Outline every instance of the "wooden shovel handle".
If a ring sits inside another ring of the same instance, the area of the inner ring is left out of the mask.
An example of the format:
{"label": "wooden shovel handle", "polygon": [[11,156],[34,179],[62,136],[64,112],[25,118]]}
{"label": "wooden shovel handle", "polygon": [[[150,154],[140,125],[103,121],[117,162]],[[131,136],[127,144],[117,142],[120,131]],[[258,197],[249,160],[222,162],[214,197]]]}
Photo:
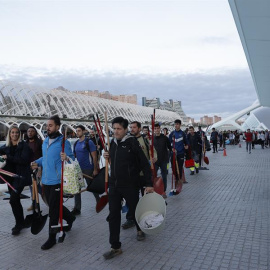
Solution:
{"label": "wooden shovel handle", "polygon": [[93,177],[86,174],[82,173],[83,176],[90,179],[95,179]]}

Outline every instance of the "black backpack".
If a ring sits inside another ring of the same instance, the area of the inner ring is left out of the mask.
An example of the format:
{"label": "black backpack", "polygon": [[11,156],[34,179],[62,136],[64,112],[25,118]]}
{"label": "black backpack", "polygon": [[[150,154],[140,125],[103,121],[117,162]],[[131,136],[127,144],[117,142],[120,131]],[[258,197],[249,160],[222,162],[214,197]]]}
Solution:
{"label": "black backpack", "polygon": [[[93,160],[89,146],[89,141],[90,139],[89,138],[85,138],[84,143],[85,143],[85,147],[89,153],[91,158],[91,162],[92,164]],[[75,150],[77,142],[78,144],[79,138],[74,144],[74,155],[76,159],[76,151]]]}

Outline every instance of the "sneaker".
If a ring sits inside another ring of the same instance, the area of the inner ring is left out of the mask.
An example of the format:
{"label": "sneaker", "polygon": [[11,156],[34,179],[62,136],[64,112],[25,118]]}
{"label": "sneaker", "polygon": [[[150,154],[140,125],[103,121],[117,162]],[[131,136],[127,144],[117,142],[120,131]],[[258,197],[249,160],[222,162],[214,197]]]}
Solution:
{"label": "sneaker", "polygon": [[76,215],[80,215],[81,213],[81,211],[75,208],[70,212],[75,216]]}
{"label": "sneaker", "polygon": [[191,171],[190,175],[194,175],[194,171]]}
{"label": "sneaker", "polygon": [[135,226],[135,224],[134,220],[126,220],[126,222],[122,224],[122,228],[124,229],[128,229]]}
{"label": "sneaker", "polygon": [[122,252],[121,248],[117,249],[113,249],[113,247],[111,250],[103,254],[103,256],[106,260],[111,259],[117,256],[118,255],[122,254]]}
{"label": "sneaker", "polygon": [[183,184],[187,184],[189,182],[185,181],[184,180]]}
{"label": "sneaker", "polygon": [[145,233],[141,231],[138,231],[137,234],[137,241],[141,241],[145,240]]}

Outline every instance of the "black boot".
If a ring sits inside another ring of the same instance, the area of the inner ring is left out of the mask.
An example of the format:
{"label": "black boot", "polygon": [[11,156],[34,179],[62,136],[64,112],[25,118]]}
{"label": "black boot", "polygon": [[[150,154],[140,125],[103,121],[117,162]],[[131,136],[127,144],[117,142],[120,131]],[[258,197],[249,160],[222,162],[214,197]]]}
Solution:
{"label": "black boot", "polygon": [[25,227],[22,225],[20,225],[16,224],[15,227],[12,228],[12,235],[19,235],[21,230]]}
{"label": "black boot", "polygon": [[49,238],[48,239],[41,247],[42,250],[47,250],[53,247],[56,243],[56,234],[49,234]]}

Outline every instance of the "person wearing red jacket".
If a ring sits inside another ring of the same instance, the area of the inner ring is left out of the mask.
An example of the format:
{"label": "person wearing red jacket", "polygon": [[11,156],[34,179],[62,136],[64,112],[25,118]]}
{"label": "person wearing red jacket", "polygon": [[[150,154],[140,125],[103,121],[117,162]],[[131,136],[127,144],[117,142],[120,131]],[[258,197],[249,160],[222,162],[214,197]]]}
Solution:
{"label": "person wearing red jacket", "polygon": [[247,153],[249,150],[249,154],[251,154],[251,150],[252,136],[252,132],[251,134],[250,129],[247,129],[247,132],[245,132],[246,145],[246,149]]}

